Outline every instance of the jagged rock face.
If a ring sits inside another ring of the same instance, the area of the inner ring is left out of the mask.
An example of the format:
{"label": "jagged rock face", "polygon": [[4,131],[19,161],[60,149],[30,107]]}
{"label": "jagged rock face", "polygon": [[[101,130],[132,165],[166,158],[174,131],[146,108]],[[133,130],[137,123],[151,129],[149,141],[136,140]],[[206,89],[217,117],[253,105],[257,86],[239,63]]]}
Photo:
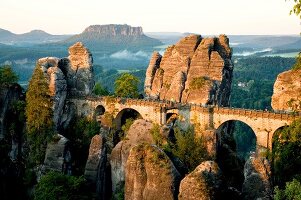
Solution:
{"label": "jagged rock face", "polygon": [[153,126],[153,124],[142,119],[138,119],[133,123],[128,132],[126,136],[126,139],[118,143],[113,149],[111,154],[111,158],[110,162],[111,166],[112,186],[113,193],[121,188],[118,187],[120,187],[124,184],[125,178],[125,167],[131,148],[141,143],[155,144],[153,143],[155,143],[150,131]]}
{"label": "jagged rock face", "polygon": [[289,70],[278,75],[275,83],[274,86],[272,98],[272,102],[271,102],[273,110],[293,110],[300,111],[301,109],[300,105],[301,97],[301,70]]}
{"label": "jagged rock face", "polygon": [[243,192],[244,199],[271,199],[272,194],[273,194],[272,190],[271,179],[271,170],[270,165],[267,159],[258,157],[249,157],[251,158],[246,161],[244,168],[244,172],[245,180],[243,184],[242,192]]}
{"label": "jagged rock face", "polygon": [[217,199],[219,195],[219,191],[221,186],[222,181],[221,176],[221,172],[216,162],[210,161],[206,161],[202,163],[194,170],[194,171],[189,174],[182,180],[180,184],[179,195],[179,200],[200,200]]}
{"label": "jagged rock face", "polygon": [[162,57],[159,53],[155,51],[152,56],[148,67],[146,73],[145,83],[144,85],[146,93],[151,93],[152,89],[152,83],[155,76],[156,70],[159,68]]}
{"label": "jagged rock face", "polygon": [[45,57],[47,58],[42,58],[37,61],[37,66],[41,68],[48,80],[49,84],[49,88],[50,94],[53,98],[53,116],[54,124],[58,127],[60,123],[60,119],[63,113],[65,102],[67,95],[67,82],[65,76],[62,71],[59,67],[58,65],[60,60],[59,58],[51,57]]}
{"label": "jagged rock face", "polygon": [[83,44],[81,42],[77,42],[77,43],[70,47],[69,50],[69,67],[67,71],[67,80],[68,86],[72,93],[72,95],[87,95],[91,93],[93,89],[94,84],[93,75],[93,60],[92,55],[87,48],[85,48]]}
{"label": "jagged rock face", "polygon": [[176,199],[177,195],[177,190],[180,180],[180,175],[167,155],[161,150],[158,147],[145,144],[141,144],[131,149],[126,165],[125,197],[125,199],[132,200],[139,200],[144,199],[153,200],[162,199],[171,200]]}
{"label": "jagged rock face", "polygon": [[62,128],[66,128],[71,120],[75,114],[75,106],[70,104],[66,100],[67,96],[80,96],[87,95],[91,94],[94,86],[93,73],[93,59],[91,54],[88,49],[84,47],[82,43],[77,43],[69,48],[69,57],[60,59],[55,57],[48,57],[42,58],[37,61],[37,67],[41,67],[42,70],[49,83],[49,88],[50,94],[53,98],[53,119],[57,130],[60,130]]}
{"label": "jagged rock face", "polygon": [[43,174],[49,171],[65,172],[71,174],[71,173],[68,169],[67,165],[70,164],[71,160],[71,154],[69,150],[67,148],[68,139],[58,134],[55,139],[51,142],[47,144],[47,147],[42,172]]}
{"label": "jagged rock face", "polygon": [[233,64],[231,60],[232,54],[228,38],[224,35],[219,36],[219,38],[203,38],[197,35],[191,35],[182,39],[175,45],[168,47],[162,58],[156,52],[153,56],[146,74],[145,91],[146,95],[150,98],[157,99],[165,99],[173,101],[187,103],[210,104],[226,106],[228,105],[232,78]]}

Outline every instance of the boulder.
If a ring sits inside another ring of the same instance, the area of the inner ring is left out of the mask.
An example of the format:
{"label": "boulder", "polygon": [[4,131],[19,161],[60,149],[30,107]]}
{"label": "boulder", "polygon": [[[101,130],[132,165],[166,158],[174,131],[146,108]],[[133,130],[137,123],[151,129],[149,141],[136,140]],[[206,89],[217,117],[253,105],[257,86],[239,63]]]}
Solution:
{"label": "boulder", "polygon": [[265,200],[271,199],[273,193],[272,189],[271,178],[271,170],[270,165],[267,159],[259,157],[250,157],[246,162],[244,168],[244,175],[245,179],[243,185],[242,192],[245,200],[246,199],[267,199]]}
{"label": "boulder", "polygon": [[200,200],[217,199],[219,195],[220,189],[222,182],[221,176],[221,172],[217,164],[213,161],[206,161],[201,163],[198,167],[184,178],[180,183],[179,196],[178,195],[179,200]]}
{"label": "boulder", "polygon": [[112,186],[113,193],[118,190],[123,186],[125,179],[125,167],[131,148],[141,143],[142,143],[154,144],[155,143],[150,132],[150,131],[153,126],[153,124],[142,119],[137,119],[139,120],[134,121],[127,134],[125,139],[119,142],[112,150],[110,164],[111,164]]}
{"label": "boulder", "polygon": [[232,54],[231,48],[229,46],[229,40],[226,35],[221,35],[217,38],[203,38],[198,35],[191,35],[182,39],[176,44],[167,48],[160,62],[156,63],[155,68],[154,65],[157,57],[154,53],[147,70],[145,86],[145,90],[147,97],[154,99],[171,100],[178,102],[216,105],[223,106],[228,106],[230,94],[232,78],[233,64],[231,60]]}
{"label": "boulder", "polygon": [[153,200],[161,199],[170,200],[176,199],[178,191],[178,187],[180,180],[180,175],[167,155],[161,150],[158,147],[146,144],[140,144],[131,149],[126,165],[126,169],[125,192],[125,199],[134,200],[138,200],[142,199]]}
{"label": "boulder", "polygon": [[290,70],[279,74],[274,84],[273,94],[272,97],[272,102],[271,102],[273,110],[291,110],[300,111],[301,109],[300,105],[301,97],[301,70]]}

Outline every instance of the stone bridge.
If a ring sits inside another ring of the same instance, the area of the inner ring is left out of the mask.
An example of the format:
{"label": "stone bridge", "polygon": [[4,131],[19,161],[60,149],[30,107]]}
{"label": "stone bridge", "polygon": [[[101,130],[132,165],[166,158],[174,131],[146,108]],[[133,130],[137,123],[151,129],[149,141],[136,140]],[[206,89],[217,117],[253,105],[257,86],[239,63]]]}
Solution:
{"label": "stone bridge", "polygon": [[142,118],[149,121],[162,125],[166,123],[173,114],[177,115],[178,123],[184,127],[192,124],[200,131],[196,131],[197,134],[205,134],[215,140],[218,132],[223,126],[225,123],[233,121],[240,121],[248,125],[253,131],[256,136],[257,146],[263,147],[271,149],[273,134],[279,129],[290,124],[292,122],[300,116],[292,113],[278,113],[267,111],[242,109],[222,107],[215,107],[211,106],[205,107],[200,105],[190,104],[185,104],[166,101],[154,101],[142,99],[131,99],[108,97],[87,97],[80,99],[78,98],[74,99],[70,98],[69,102],[75,104],[79,116],[86,116],[100,120],[104,118],[111,118],[117,129],[120,129],[122,125],[128,117]]}

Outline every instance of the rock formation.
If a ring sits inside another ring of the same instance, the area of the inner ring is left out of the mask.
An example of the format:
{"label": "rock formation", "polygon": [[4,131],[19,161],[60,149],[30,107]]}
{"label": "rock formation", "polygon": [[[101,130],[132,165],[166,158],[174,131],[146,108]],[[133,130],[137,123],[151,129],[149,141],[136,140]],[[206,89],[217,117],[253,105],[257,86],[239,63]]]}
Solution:
{"label": "rock formation", "polygon": [[203,38],[198,35],[191,35],[182,39],[176,44],[167,48],[161,60],[161,55],[155,52],[152,57],[146,74],[145,85],[145,92],[148,98],[157,99],[164,99],[172,101],[187,103],[208,104],[228,106],[232,78],[233,64],[231,60],[232,54],[228,39],[225,35],[221,35],[217,38]]}
{"label": "rock formation", "polygon": [[218,198],[222,182],[221,176],[221,172],[218,166],[215,162],[211,161],[205,161],[200,164],[194,171],[189,174],[182,180],[180,184],[179,195],[179,200],[203,200],[214,199]]}
{"label": "rock formation", "polygon": [[177,195],[177,190],[180,180],[180,176],[173,164],[165,153],[161,150],[155,146],[145,144],[141,144],[131,149],[126,165],[125,199],[132,200],[138,200],[142,199],[153,200],[161,199],[170,200],[176,199]]}
{"label": "rock formation", "polygon": [[84,174],[87,180],[90,185],[90,189],[94,192],[96,192],[98,199],[109,199],[111,189],[110,184],[111,186],[110,178],[111,180],[110,174],[110,170],[108,166],[109,165],[107,157],[107,146],[105,142],[105,138],[101,135],[96,135],[91,139],[91,143],[90,145],[88,158],[85,169],[85,173]]}
{"label": "rock formation", "polygon": [[150,131],[153,126],[153,124],[142,119],[138,119],[133,123],[128,132],[125,139],[120,142],[116,145],[112,151],[111,156],[110,165],[111,163],[112,184],[112,188],[113,192],[120,189],[124,183],[125,179],[125,167],[131,148],[137,145],[138,144],[143,143],[154,144],[154,141],[150,132]]}
{"label": "rock formation", "polygon": [[91,94],[94,86],[93,71],[93,59],[91,54],[88,49],[85,48],[82,43],[77,43],[69,48],[69,57],[60,59],[61,58],[50,57],[42,58],[37,61],[37,67],[41,67],[41,68],[49,82],[49,88],[50,94],[53,98],[53,119],[57,130],[67,126],[75,112],[75,106],[71,105],[66,102],[66,96],[80,96],[87,95]]}
{"label": "rock formation", "polygon": [[273,93],[272,98],[272,102],[271,102],[273,110],[293,110],[300,111],[301,109],[301,103],[300,105],[301,97],[301,70],[290,70],[279,74],[274,85]]}
{"label": "rock formation", "polygon": [[258,157],[249,157],[251,158],[247,160],[245,164],[244,171],[245,180],[243,184],[242,192],[243,192],[244,199],[267,199],[265,200],[271,199],[272,193],[271,176],[271,172],[270,165],[267,159]]}
{"label": "rock formation", "polygon": [[68,141],[68,139],[58,134],[52,142],[48,143],[46,151],[44,163],[42,172],[43,174],[51,170],[52,171],[67,173],[71,174],[70,167],[69,169],[67,168],[71,166],[71,154],[67,147]]}

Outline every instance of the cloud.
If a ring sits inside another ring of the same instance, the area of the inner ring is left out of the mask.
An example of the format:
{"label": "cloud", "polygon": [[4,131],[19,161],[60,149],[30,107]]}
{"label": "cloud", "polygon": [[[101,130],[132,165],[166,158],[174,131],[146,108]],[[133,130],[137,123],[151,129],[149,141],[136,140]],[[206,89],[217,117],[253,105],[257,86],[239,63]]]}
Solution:
{"label": "cloud", "polygon": [[268,48],[264,49],[256,51],[244,51],[241,53],[234,53],[235,56],[248,56],[253,55],[257,53],[261,53],[270,52],[274,49],[271,48]]}
{"label": "cloud", "polygon": [[151,55],[143,51],[134,52],[136,53],[126,50],[121,50],[123,51],[119,51],[110,55],[110,58],[125,60],[140,60],[148,58],[150,58]]}

